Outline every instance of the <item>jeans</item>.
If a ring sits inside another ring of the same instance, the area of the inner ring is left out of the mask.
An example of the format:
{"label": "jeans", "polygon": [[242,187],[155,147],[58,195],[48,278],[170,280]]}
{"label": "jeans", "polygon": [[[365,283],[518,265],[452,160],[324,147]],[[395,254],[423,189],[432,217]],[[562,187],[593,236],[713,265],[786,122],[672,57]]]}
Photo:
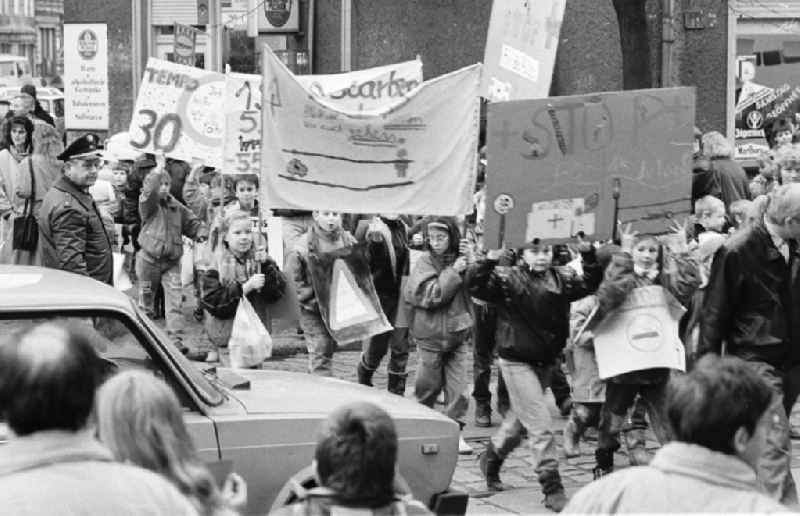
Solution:
{"label": "jeans", "polygon": [[304,337],[309,355],[309,372],[316,375],[323,376],[332,376],[332,359],[337,346],[335,342],[329,333],[322,319],[320,314],[301,309],[300,312],[300,325],[304,333]]}
{"label": "jeans", "polygon": [[766,445],[762,451],[757,470],[757,475],[766,492],[774,499],[785,505],[793,506],[799,502],[795,484],[791,472],[791,451],[790,426],[783,403],[784,393],[784,375],[769,364],[762,362],[748,362],[770,386],[774,393],[772,404],[768,410],[772,415],[772,425],[768,432]]}
{"label": "jeans", "polygon": [[166,329],[168,337],[174,342],[182,341],[184,327],[183,304],[183,291],[180,270],[180,261],[175,262],[155,263],[148,261],[139,253],[135,262],[136,274],[138,281],[138,304],[149,316],[155,312],[154,299],[157,286],[161,285],[164,294]]}
{"label": "jeans", "polygon": [[[479,303],[474,303],[476,321],[474,329],[473,370],[474,383],[472,396],[478,405],[490,406],[491,402],[490,382],[491,374],[491,368],[494,358],[496,319],[496,307]],[[501,372],[498,369],[497,404],[499,412],[507,411],[509,405],[508,392]]]}
{"label": "jeans", "polygon": [[364,349],[362,355],[362,361],[366,369],[370,371],[374,371],[378,368],[383,357],[390,351],[390,356],[386,371],[390,374],[405,375],[409,355],[408,328],[395,328],[394,330],[375,336],[365,342]]}
{"label": "jeans", "polygon": [[492,444],[504,458],[521,442],[523,426],[527,431],[530,448],[533,453],[533,461],[540,483],[558,472],[557,450],[552,425],[552,420],[545,397],[545,390],[549,386],[555,365],[536,367],[529,364],[499,358],[498,362],[506,383],[511,403],[511,408],[497,432],[492,438]]}
{"label": "jeans", "polygon": [[415,396],[420,403],[429,407],[434,407],[437,398],[443,389],[445,393],[445,414],[463,427],[468,405],[468,399],[466,393],[468,386],[467,377],[468,345],[462,340],[442,346],[424,341],[417,341],[419,362],[415,382]]}
{"label": "jeans", "polygon": [[[664,410],[667,381],[651,384],[624,384],[612,382],[608,382],[606,388],[606,399],[601,414],[598,442],[598,449],[614,451],[619,447],[619,435],[625,428],[628,418],[629,411],[637,402],[637,393],[640,397],[639,401],[645,409],[656,437],[660,444],[664,444],[670,440],[670,431]],[[634,430],[641,430],[645,424],[641,412],[632,418]],[[634,436],[628,436],[635,440],[640,441]]]}

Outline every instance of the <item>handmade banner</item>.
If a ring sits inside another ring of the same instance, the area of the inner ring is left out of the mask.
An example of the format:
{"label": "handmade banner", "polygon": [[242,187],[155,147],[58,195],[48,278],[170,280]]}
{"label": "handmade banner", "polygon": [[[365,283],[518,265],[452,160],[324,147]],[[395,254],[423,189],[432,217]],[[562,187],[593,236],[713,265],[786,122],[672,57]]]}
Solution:
{"label": "handmade banner", "polygon": [[661,367],[685,371],[685,350],[678,333],[678,322],[685,310],[675,298],[660,286],[649,286],[634,289],[621,307],[604,317],[602,321],[595,324],[590,320],[587,328],[594,332],[594,343],[600,378],[605,379],[624,373],[645,369]]}
{"label": "handmade banner", "polygon": [[504,242],[516,246],[537,237],[552,243],[568,241],[580,232],[594,239],[610,239],[617,221],[630,222],[638,233],[662,234],[669,232],[673,219],[686,217],[690,212],[692,143],[694,122],[695,94],[693,88],[670,88],[619,92],[489,104],[488,117],[488,161],[491,172],[487,177],[486,242],[493,246]]}
{"label": "handmade banner", "polygon": [[108,42],[106,24],[64,23],[64,92],[65,102],[64,107],[65,127],[69,130],[109,130]]}
{"label": "handmade banner", "polygon": [[131,146],[143,152],[155,153],[162,152],[167,156],[190,162],[195,158],[202,160],[207,166],[222,168],[222,153],[225,118],[224,108],[225,79],[223,74],[151,58],[147,64],[139,91],[129,132]]}
{"label": "handmade banner", "polygon": [[389,106],[361,112],[343,111],[306,93],[305,88],[266,47],[264,53],[264,108],[262,145],[263,195],[264,204],[272,208],[368,213],[396,213],[442,215],[457,215],[471,212],[477,161],[476,156],[479,116],[478,92],[480,65],[471,66],[425,83]]}
{"label": "handmade banner", "polygon": [[392,330],[387,318],[383,312],[373,283],[364,243],[355,245],[329,253],[319,254],[309,252],[308,266],[314,290],[323,320],[335,341],[341,345],[365,339]]}
{"label": "handmade banner", "polygon": [[481,94],[491,101],[505,101],[548,97],[566,0],[494,0],[492,7],[484,59],[485,66]]}
{"label": "handmade banner", "polygon": [[[295,76],[309,93],[344,110],[370,110],[389,105],[422,83],[422,63],[419,59],[396,64],[340,74]],[[225,114],[226,120],[223,173],[234,174],[260,174],[262,122],[261,97],[262,76],[258,75],[230,73],[225,75]]]}

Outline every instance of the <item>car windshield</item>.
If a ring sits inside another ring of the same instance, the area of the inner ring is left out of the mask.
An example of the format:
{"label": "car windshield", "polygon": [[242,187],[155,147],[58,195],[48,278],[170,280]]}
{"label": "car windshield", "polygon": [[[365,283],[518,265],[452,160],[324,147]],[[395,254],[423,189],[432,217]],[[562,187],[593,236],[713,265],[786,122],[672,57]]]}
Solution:
{"label": "car windshield", "polygon": [[[128,369],[140,369],[145,370],[163,379],[172,386],[179,398],[185,403],[189,403],[185,387],[186,382],[207,404],[216,405],[222,401],[222,395],[178,350],[173,348],[169,342],[152,323],[146,325],[158,340],[166,344],[160,349],[155,349],[142,331],[141,327],[122,314],[96,311],[82,312],[68,313],[26,313],[0,314],[0,335],[7,336],[45,322],[52,322],[62,325],[78,325],[90,329],[93,345],[111,374]],[[177,363],[184,374],[183,382],[175,376],[174,369],[168,366],[163,351],[167,354],[170,360]]]}
{"label": "car windshield", "polygon": [[64,115],[64,100],[62,99],[56,99],[52,102],[54,102],[54,110],[53,110],[49,112],[54,113],[54,116],[58,118],[59,117],[63,117]]}
{"label": "car windshield", "polygon": [[0,62],[0,76],[4,76],[9,77],[7,76],[15,77],[17,69],[16,63],[12,62]]}

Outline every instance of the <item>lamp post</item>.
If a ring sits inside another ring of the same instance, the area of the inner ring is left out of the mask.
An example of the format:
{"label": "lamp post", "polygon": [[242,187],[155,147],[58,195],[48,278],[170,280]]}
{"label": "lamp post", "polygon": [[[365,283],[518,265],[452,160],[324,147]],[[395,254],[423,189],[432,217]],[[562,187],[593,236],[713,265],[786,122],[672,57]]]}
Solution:
{"label": "lamp post", "polygon": [[612,241],[616,242],[618,236],[619,212],[619,201],[621,193],[621,182],[620,178],[614,178],[612,185],[612,196],[614,204],[613,218],[612,231]]}

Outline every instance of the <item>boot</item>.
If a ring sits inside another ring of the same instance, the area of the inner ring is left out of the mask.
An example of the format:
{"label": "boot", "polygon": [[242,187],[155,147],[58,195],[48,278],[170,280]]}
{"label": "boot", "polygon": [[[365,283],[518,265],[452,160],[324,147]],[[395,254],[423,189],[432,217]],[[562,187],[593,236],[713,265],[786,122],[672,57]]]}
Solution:
{"label": "boot", "polygon": [[395,373],[389,372],[388,375],[387,390],[390,392],[399,396],[405,396],[407,373]]}
{"label": "boot", "polygon": [[366,367],[363,361],[363,356],[357,366],[357,379],[358,383],[364,385],[369,386],[373,386],[372,379],[375,370],[371,370]]}
{"label": "boot", "polygon": [[595,451],[596,464],[592,471],[593,471],[594,481],[613,472],[614,453],[613,450],[597,448]]}
{"label": "boot", "polygon": [[475,425],[478,427],[491,427],[491,406],[487,403],[476,403],[475,420]]}
{"label": "boot", "polygon": [[543,492],[545,495],[544,506],[556,513],[561,512],[567,504],[567,500],[563,486],[561,482],[560,475],[558,470],[542,472],[539,476],[539,481],[542,487]]}
{"label": "boot", "polygon": [[479,464],[481,472],[486,480],[487,488],[490,491],[502,491],[506,489],[499,476],[499,472],[504,461],[504,457],[501,457],[497,452],[492,442],[490,440],[484,452],[479,455]]}
{"label": "boot", "polygon": [[580,439],[582,433],[574,413],[567,422],[564,428],[563,434],[564,438],[563,446],[566,458],[572,458],[580,456]]}

